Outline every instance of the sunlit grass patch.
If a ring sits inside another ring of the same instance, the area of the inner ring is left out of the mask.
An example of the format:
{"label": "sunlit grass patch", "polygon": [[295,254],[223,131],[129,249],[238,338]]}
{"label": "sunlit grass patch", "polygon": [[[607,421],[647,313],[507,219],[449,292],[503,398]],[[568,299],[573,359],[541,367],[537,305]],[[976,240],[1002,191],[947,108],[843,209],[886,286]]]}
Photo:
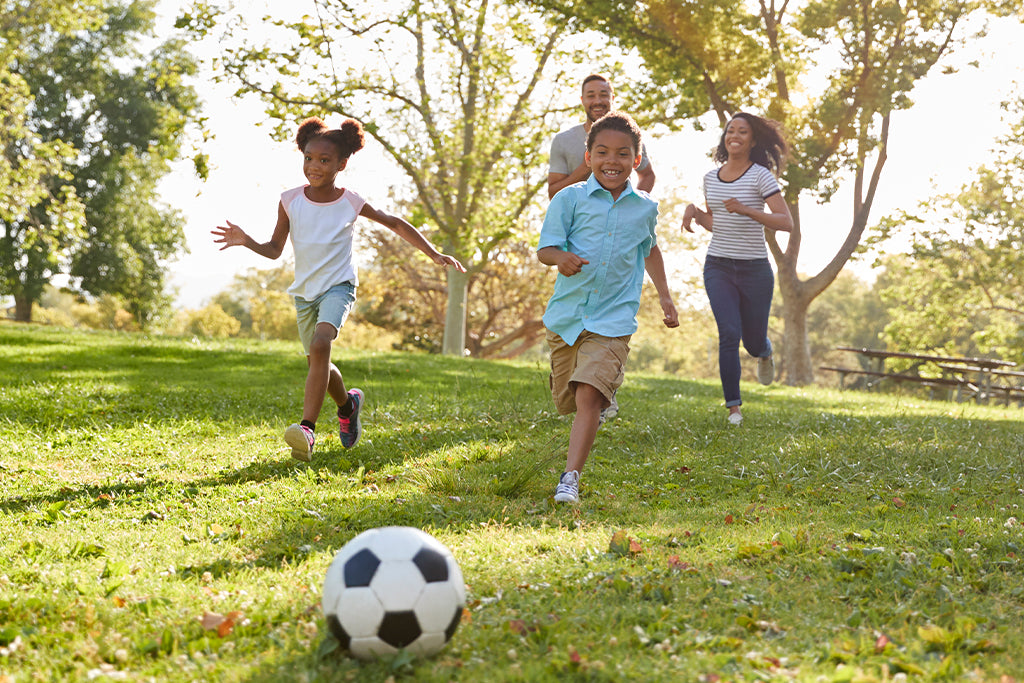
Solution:
{"label": "sunlit grass patch", "polygon": [[[1019,410],[807,388],[744,386],[746,422],[738,428],[725,424],[718,383],[627,373],[619,417],[601,428],[583,476],[580,506],[555,506],[551,498],[565,455],[571,418],[554,415],[545,368],[535,363],[498,363],[406,354],[336,350],[346,381],[367,391],[364,436],[357,448],[342,449],[329,406],[318,424],[318,449],[310,465],[292,460],[280,435],[300,409],[304,365],[295,345],[181,340],[0,325],[0,525],[0,677],[71,681],[111,675],[143,680],[558,680],[892,680],[899,672],[920,680],[1019,676],[1024,641],[1022,592],[1024,428]],[[466,577],[470,605],[453,642],[430,662],[395,660],[365,664],[317,653],[326,631],[318,603],[324,572],[338,548],[366,528],[393,524],[422,527],[451,547]],[[240,614],[224,635],[203,628],[204,614]]]}

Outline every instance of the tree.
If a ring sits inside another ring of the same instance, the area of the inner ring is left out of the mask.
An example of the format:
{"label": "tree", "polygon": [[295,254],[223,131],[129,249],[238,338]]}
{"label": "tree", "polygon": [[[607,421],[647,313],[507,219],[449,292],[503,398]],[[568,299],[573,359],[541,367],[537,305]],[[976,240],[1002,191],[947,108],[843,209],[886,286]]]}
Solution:
{"label": "tree", "polygon": [[[810,0],[794,9],[788,1],[761,0],[751,13],[749,3],[733,0],[705,2],[672,0],[526,0],[527,4],[553,8],[570,18],[574,27],[599,30],[642,54],[650,77],[646,104],[675,126],[712,110],[723,124],[740,108],[754,108],[783,123],[793,152],[784,176],[784,191],[795,225],[784,246],[770,231],[766,240],[776,263],[783,302],[783,363],[787,383],[801,385],[814,380],[807,328],[809,305],[832,283],[861,244],[886,160],[892,112],[912,106],[910,95],[917,82],[970,37],[962,27],[968,18],[985,8],[1004,13],[1019,8],[1019,0],[998,4],[944,0]],[[810,198],[827,202],[847,180],[853,196],[853,207],[843,244],[818,273],[802,279],[798,264],[806,226],[801,223],[801,201]]]}
{"label": "tree", "polygon": [[[467,287],[467,350],[473,357],[508,358],[518,356],[543,338],[544,328],[541,319],[552,282],[551,273],[537,262],[533,245],[511,238],[492,249],[489,259],[469,280]],[[403,348],[437,351],[442,347],[447,297],[445,284],[433,263],[420,259],[409,261],[408,246],[387,229],[376,229],[368,232],[367,241],[377,257],[362,273],[356,315],[366,322],[401,334]]]}
{"label": "tree", "polygon": [[71,184],[70,165],[77,152],[62,140],[45,140],[31,127],[30,118],[34,104],[29,86],[17,69],[27,46],[37,41],[44,28],[54,33],[68,33],[79,29],[95,19],[90,2],[72,6],[48,2],[19,2],[7,0],[0,3],[0,163],[0,294],[14,296],[16,320],[31,320],[32,303],[39,299],[48,280],[67,263],[71,247],[82,232],[83,208]]}
{"label": "tree", "polygon": [[[355,118],[403,172],[412,189],[411,195],[396,191],[396,201],[413,203],[428,231],[467,266],[467,274],[447,271],[443,351],[461,355],[467,344],[467,320],[470,283],[482,279],[473,289],[481,293],[492,285],[483,283],[490,260],[507,244],[532,242],[528,229],[540,219],[535,197],[546,182],[544,157],[559,109],[554,89],[562,89],[557,64],[571,65],[575,58],[560,51],[561,27],[543,16],[514,5],[483,0],[412,0],[390,3],[317,0],[317,16],[267,22],[280,31],[273,45],[238,44],[237,38],[251,37],[242,18],[226,21],[205,5],[197,6],[178,23],[206,36],[219,20],[222,76],[240,84],[239,93],[254,93],[263,98],[285,137],[294,134],[296,120],[315,113]],[[492,341],[481,337],[479,353]]]}
{"label": "tree", "polygon": [[1017,120],[1008,133],[999,139],[993,161],[977,170],[976,179],[955,194],[940,196],[920,204],[918,214],[903,212],[884,222],[883,237],[910,236],[910,255],[886,259],[888,285],[882,291],[894,320],[885,333],[896,348],[931,350],[970,355],[992,355],[1024,364],[1024,170],[1024,99],[1003,105]]}
{"label": "tree", "polygon": [[[155,0],[98,2],[92,20],[77,31],[62,34],[54,25],[43,25],[19,52],[16,66],[32,91],[29,128],[44,141],[59,141],[72,145],[77,153],[67,169],[73,174],[70,184],[85,206],[85,232],[71,250],[68,272],[79,289],[92,295],[109,294],[124,298],[140,326],[145,326],[168,301],[165,291],[166,263],[184,248],[183,216],[158,201],[157,183],[170,171],[169,163],[183,156],[183,143],[191,127],[198,125],[199,101],[185,79],[195,73],[195,64],[181,39],[171,39],[155,45]],[[53,274],[29,262],[23,276],[41,287]]]}

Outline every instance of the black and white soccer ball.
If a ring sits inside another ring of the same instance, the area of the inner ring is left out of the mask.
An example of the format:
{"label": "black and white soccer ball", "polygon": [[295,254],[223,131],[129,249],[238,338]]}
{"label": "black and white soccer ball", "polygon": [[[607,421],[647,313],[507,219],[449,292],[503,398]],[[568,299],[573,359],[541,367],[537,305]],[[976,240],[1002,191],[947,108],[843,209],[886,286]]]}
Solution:
{"label": "black and white soccer ball", "polygon": [[358,535],[337,552],[326,574],[322,597],[322,608],[331,632],[344,648],[357,658],[366,659],[395,654],[401,649],[418,656],[428,656],[440,651],[452,637],[460,622],[465,604],[465,587],[461,571],[449,549],[432,536],[416,528],[395,526],[371,529]]}

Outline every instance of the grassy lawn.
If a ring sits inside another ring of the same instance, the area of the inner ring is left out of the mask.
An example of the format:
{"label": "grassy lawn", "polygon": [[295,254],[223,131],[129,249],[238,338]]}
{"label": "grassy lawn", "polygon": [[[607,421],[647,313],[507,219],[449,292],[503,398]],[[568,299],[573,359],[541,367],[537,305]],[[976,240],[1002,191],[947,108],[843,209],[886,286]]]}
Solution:
{"label": "grassy lawn", "polygon": [[[745,385],[745,424],[727,425],[718,383],[627,373],[619,418],[602,428],[582,480],[581,505],[554,507],[551,500],[568,437],[569,421],[553,413],[543,364],[474,361],[419,355],[335,351],[347,382],[366,391],[365,432],[358,447],[343,450],[325,408],[315,458],[308,466],[290,459],[282,430],[299,416],[305,367],[298,344],[190,341],[0,324],[0,682],[76,680],[239,681],[750,681],[1022,680],[1024,676],[1024,494],[1024,411],[890,395]],[[420,526],[450,547],[464,572],[470,604],[452,643],[433,659],[360,663],[331,651],[319,603],[322,578],[335,552],[358,532],[381,525]],[[203,616],[232,615],[220,631],[204,629]],[[611,544],[617,531],[632,542]]]}

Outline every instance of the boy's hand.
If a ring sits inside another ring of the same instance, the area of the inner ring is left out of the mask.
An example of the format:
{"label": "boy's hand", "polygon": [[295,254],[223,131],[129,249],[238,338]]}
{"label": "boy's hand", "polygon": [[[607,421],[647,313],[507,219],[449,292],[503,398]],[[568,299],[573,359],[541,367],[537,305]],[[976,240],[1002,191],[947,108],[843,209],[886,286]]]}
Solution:
{"label": "boy's hand", "polygon": [[438,265],[447,267],[449,266],[460,272],[465,273],[466,269],[461,262],[452,256],[445,254],[439,254],[433,258],[434,262]]}
{"label": "boy's hand", "polygon": [[659,298],[663,311],[665,317],[664,317],[663,321],[666,327],[671,328],[679,327],[678,314],[676,308],[670,296],[664,296]]}
{"label": "boy's hand", "polygon": [[216,243],[224,243],[220,250],[224,250],[232,246],[240,246],[245,244],[247,234],[238,226],[226,220],[227,226],[219,226],[210,233],[220,238],[213,241]]}
{"label": "boy's hand", "polygon": [[582,271],[582,266],[589,264],[589,261],[580,257],[574,253],[570,252],[561,252],[557,266],[560,273],[566,276],[572,276]]}

